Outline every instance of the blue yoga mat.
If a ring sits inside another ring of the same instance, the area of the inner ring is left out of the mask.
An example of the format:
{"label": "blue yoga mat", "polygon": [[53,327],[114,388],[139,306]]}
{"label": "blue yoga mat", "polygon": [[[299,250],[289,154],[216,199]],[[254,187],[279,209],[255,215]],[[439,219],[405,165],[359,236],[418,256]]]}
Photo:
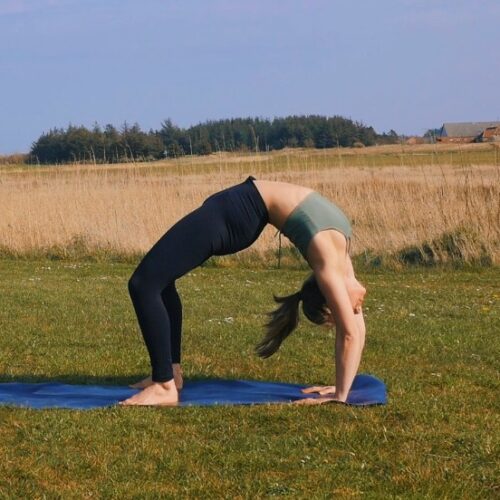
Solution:
{"label": "blue yoga mat", "polygon": [[[139,391],[123,386],[89,385],[74,385],[58,383],[19,383],[0,383],[0,405],[9,405],[39,409],[50,408],[89,409],[114,405]],[[307,386],[295,384],[240,380],[216,380],[187,381],[181,393],[180,406],[241,405],[271,403],[289,403],[296,400],[315,396],[302,394],[301,389]],[[363,406],[385,404],[387,400],[385,384],[374,376],[362,374],[356,376],[347,400],[348,405]]]}

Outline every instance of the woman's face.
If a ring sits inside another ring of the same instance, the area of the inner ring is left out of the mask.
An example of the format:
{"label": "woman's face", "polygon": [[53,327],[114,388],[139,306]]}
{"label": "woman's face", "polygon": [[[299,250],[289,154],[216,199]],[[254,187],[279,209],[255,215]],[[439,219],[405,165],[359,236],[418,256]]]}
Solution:
{"label": "woman's face", "polygon": [[[355,278],[346,278],[346,287],[353,309],[354,314],[362,314],[362,306],[366,294],[366,290],[364,286]],[[327,307],[326,314],[326,320],[324,324],[327,326],[335,326],[335,320],[334,316],[331,311]]]}
{"label": "woman's face", "polygon": [[348,294],[350,298],[354,313],[357,314],[361,313],[362,309],[362,305],[366,294],[366,289],[357,279],[353,278],[348,278],[346,281],[346,286]]}

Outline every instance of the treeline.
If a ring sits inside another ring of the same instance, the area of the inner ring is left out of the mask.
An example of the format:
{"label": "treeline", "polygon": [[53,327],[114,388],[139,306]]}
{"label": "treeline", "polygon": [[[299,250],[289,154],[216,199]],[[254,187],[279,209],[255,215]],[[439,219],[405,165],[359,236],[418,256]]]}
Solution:
{"label": "treeline", "polygon": [[119,130],[112,125],[107,125],[103,128],[96,124],[91,131],[82,126],[75,126],[71,125],[64,129],[55,128],[41,135],[37,141],[33,143],[29,156],[31,163],[40,163],[45,164],[83,162],[104,163],[115,163],[125,161],[146,161],[164,158],[165,146],[158,132],[152,131],[145,133],[137,123],[131,126],[125,123]]}
{"label": "treeline", "polygon": [[184,129],[177,126],[169,119],[164,121],[159,130],[143,131],[137,123],[131,126],[126,123],[119,129],[112,125],[101,127],[97,124],[90,130],[82,126],[69,126],[65,129],[53,129],[43,134],[33,143],[29,157],[30,163],[59,163],[78,162],[111,163],[127,161],[146,161],[188,155],[204,155],[221,151],[266,151],[282,149],[286,147],[328,148],[335,147],[368,146],[376,144],[398,142],[398,135],[393,131],[379,136],[372,128],[342,117],[304,116],[292,116],[284,118],[267,119],[253,118],[210,121]]}

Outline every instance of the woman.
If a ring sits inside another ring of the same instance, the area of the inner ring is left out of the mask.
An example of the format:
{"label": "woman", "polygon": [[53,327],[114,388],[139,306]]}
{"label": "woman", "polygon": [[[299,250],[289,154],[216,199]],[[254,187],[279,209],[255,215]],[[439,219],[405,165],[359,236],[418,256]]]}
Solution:
{"label": "woman", "polygon": [[259,180],[249,177],[246,181],[210,196],[202,205],[175,224],[149,251],[134,272],[129,282],[129,290],[151,361],[152,376],[132,386],[143,390],[121,403],[127,405],[169,405],[177,403],[182,385],[182,373],[180,367],[182,308],[175,286],[176,280],[212,256],[235,253],[251,245],[269,222],[295,243],[314,273],[304,283],[300,291],[290,296],[276,299],[281,305],[271,316],[265,337],[257,347],[257,353],[264,358],[272,355],[283,341],[297,325],[299,304],[302,300],[303,313],[316,324],[336,324],[336,386],[312,387],[303,392],[318,393],[324,397],[303,400],[307,403],[317,404],[329,401],[345,401],[359,365],[364,344],[365,328],[361,307],[366,291],[356,279],[348,253],[351,230],[349,222],[340,209],[311,189],[287,183]]}

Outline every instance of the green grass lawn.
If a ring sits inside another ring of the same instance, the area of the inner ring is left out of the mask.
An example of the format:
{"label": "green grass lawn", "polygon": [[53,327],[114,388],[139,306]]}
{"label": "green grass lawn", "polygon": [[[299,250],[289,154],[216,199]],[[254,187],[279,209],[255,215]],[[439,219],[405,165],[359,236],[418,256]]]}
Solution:
{"label": "green grass lawn", "polygon": [[[476,270],[415,269],[397,272],[366,272],[360,276],[370,292],[366,300],[367,344],[361,370],[381,377],[389,388],[389,404],[385,407],[353,408],[340,405],[312,406],[277,405],[195,408],[111,408],[88,411],[24,409],[0,406],[0,498],[136,497],[143,498],[260,498],[272,496],[323,498],[356,496],[416,498],[429,497],[499,498],[498,464],[499,409],[498,390],[500,268],[485,268]],[[127,292],[127,280],[134,267],[128,264],[5,260],[0,261],[0,381],[57,381],[80,383],[127,384],[148,374],[148,362]],[[333,382],[333,332],[303,323],[276,356],[264,361],[252,354],[268,309],[272,308],[272,293],[285,294],[295,289],[307,272],[297,270],[209,268],[198,269],[178,282],[184,301],[184,369],[186,378],[215,377],[273,380],[311,384]]]}

